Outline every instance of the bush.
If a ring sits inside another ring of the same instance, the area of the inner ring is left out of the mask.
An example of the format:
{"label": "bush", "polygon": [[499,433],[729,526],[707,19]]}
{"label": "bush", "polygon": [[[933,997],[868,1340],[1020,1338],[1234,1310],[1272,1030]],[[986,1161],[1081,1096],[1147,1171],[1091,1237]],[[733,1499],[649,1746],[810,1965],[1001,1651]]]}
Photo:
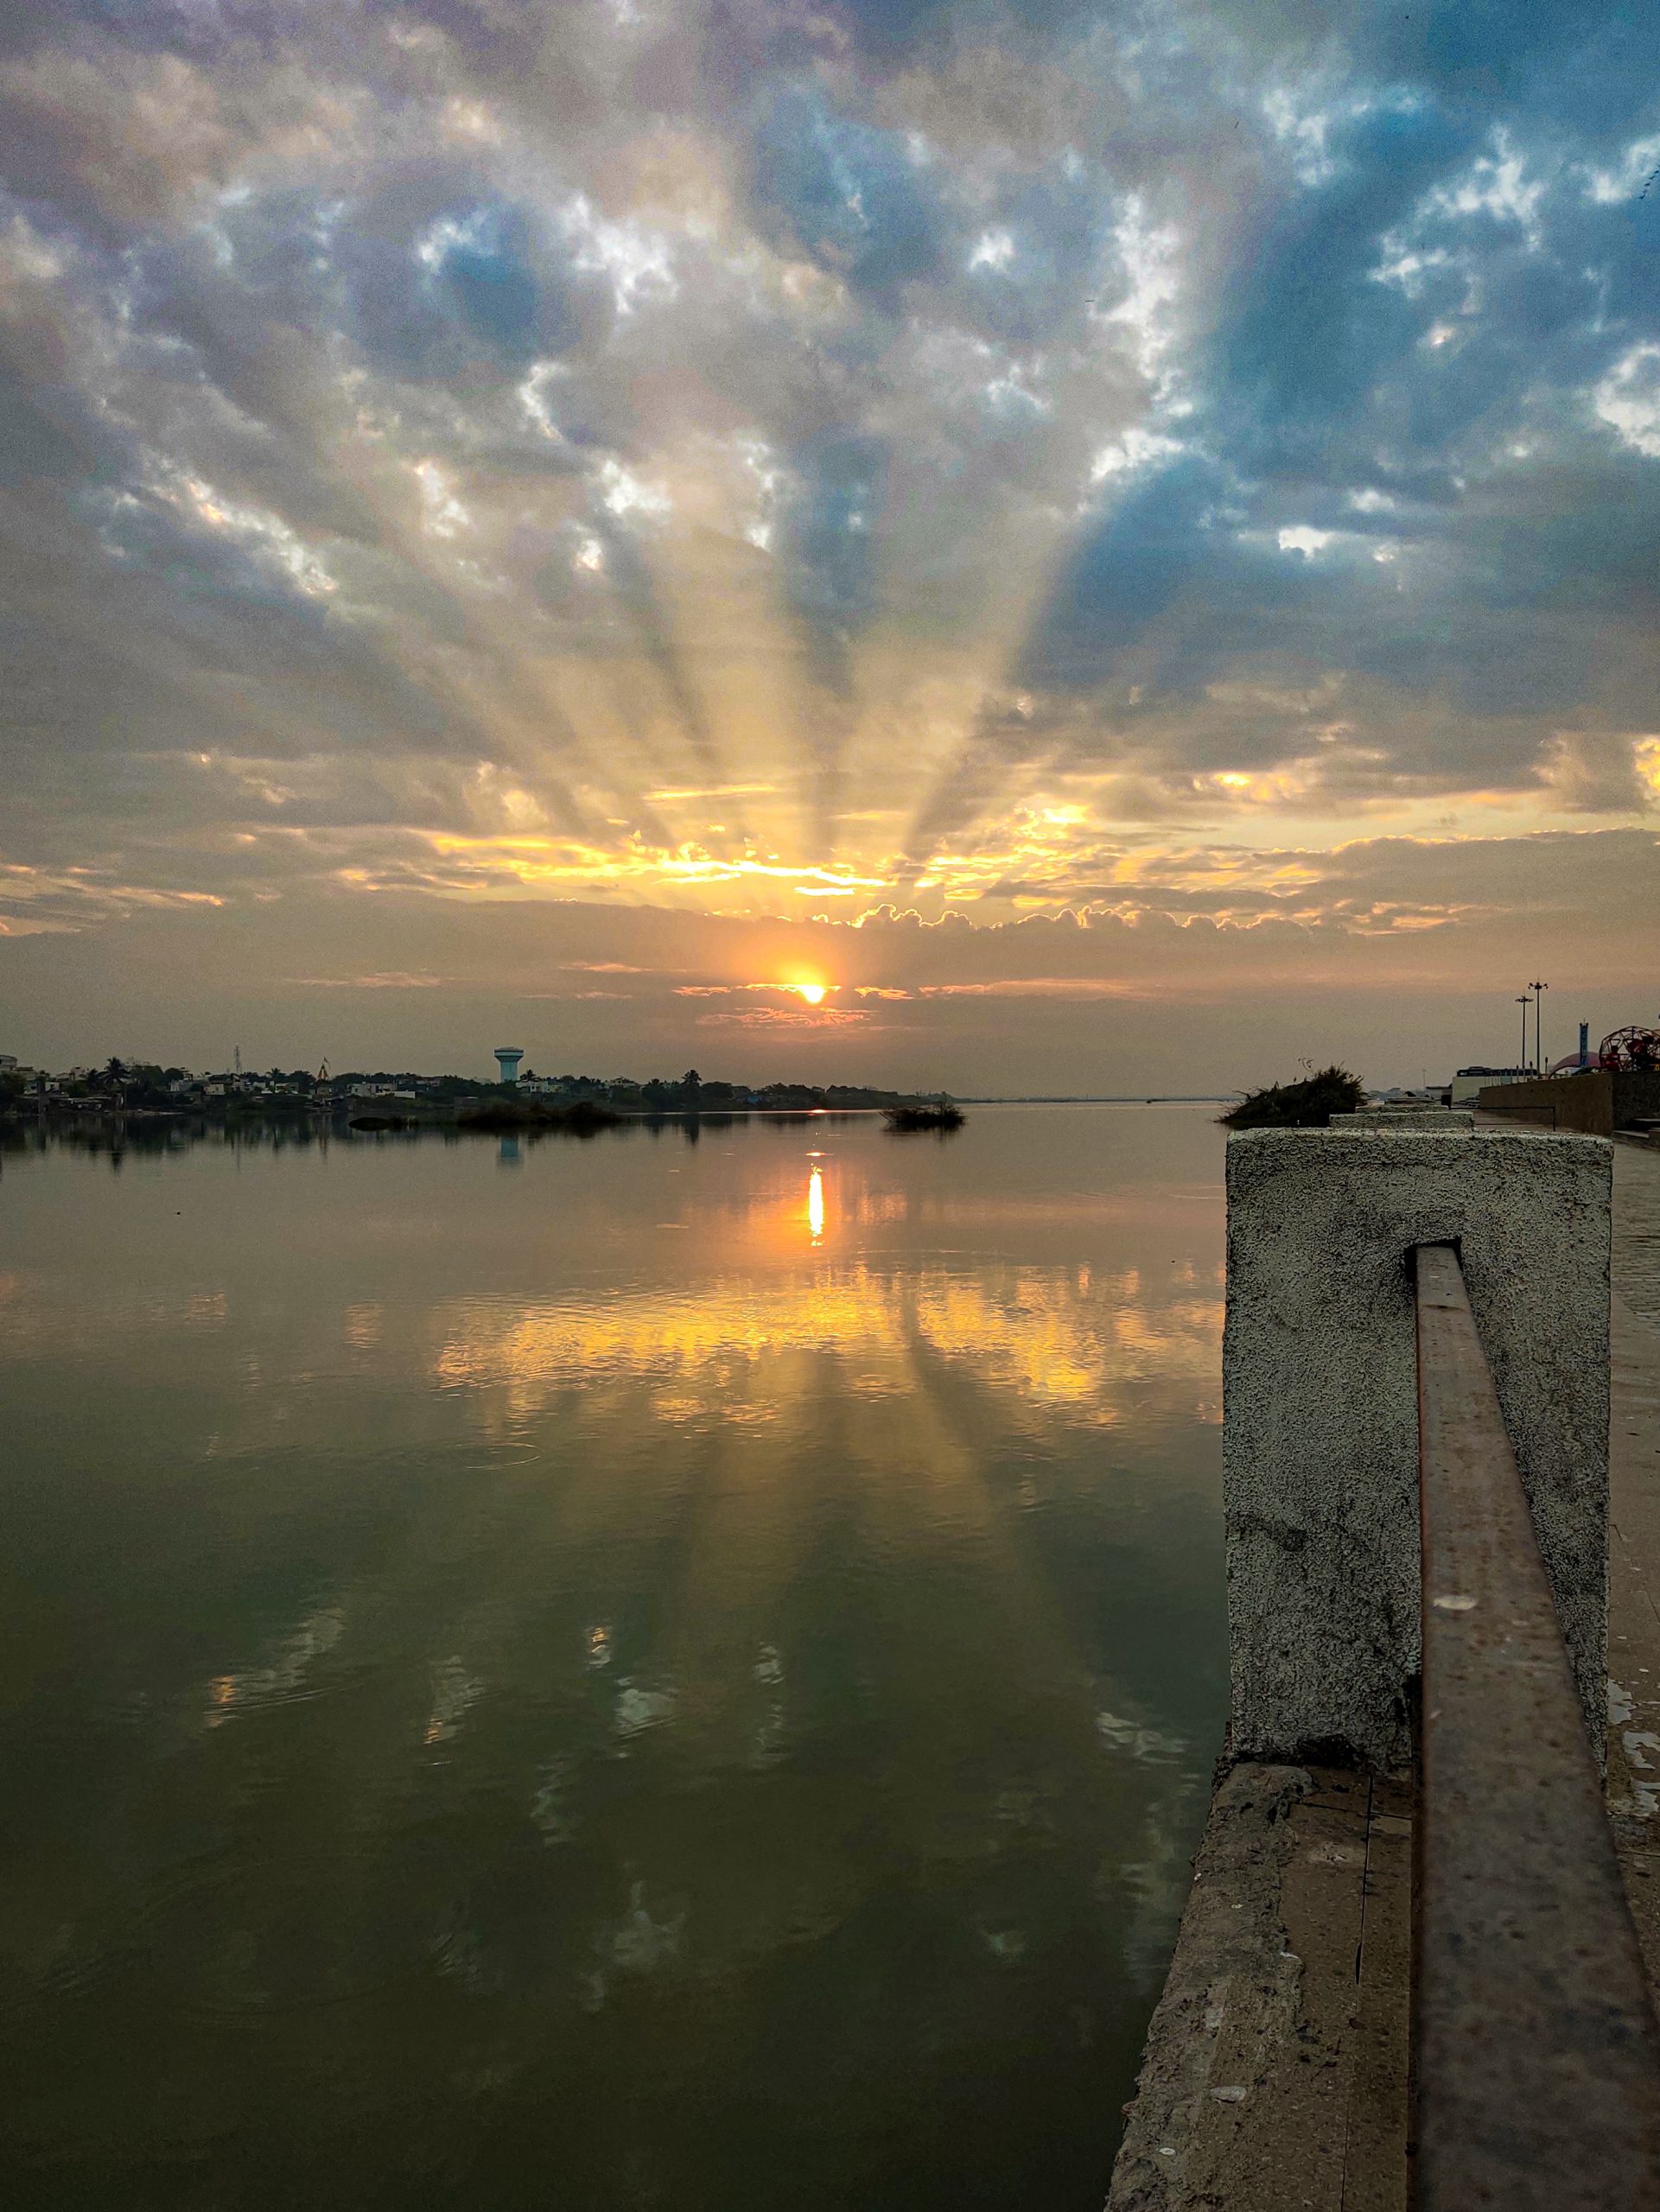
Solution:
{"label": "bush", "polygon": [[1334,1065],[1310,1075],[1305,1080],[1285,1085],[1275,1084],[1250,1095],[1218,1119],[1223,1126],[1235,1129],[1266,1128],[1324,1128],[1333,1116],[1352,1112],[1364,1103],[1365,1093],[1360,1080],[1350,1071]]}
{"label": "bush", "polygon": [[592,1101],[581,1098],[567,1107],[531,1105],[518,1101],[493,1102],[457,1116],[456,1128],[469,1133],[538,1135],[560,1132],[583,1137],[622,1124],[623,1116]]}
{"label": "bush", "polygon": [[953,1131],[963,1126],[965,1117],[958,1108],[948,1103],[943,1102],[936,1105],[887,1107],[884,1111],[889,1128],[899,1132]]}

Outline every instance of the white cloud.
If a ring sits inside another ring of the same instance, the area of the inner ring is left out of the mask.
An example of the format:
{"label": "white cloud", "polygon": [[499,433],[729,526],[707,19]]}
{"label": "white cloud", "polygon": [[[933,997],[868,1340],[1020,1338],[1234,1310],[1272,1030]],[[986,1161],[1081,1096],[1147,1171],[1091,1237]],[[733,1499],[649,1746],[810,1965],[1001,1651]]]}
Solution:
{"label": "white cloud", "polygon": [[1137,425],[1132,425],[1115,442],[1098,449],[1091,464],[1091,482],[1097,485],[1111,476],[1130,473],[1156,461],[1171,456],[1185,449],[1180,441]]}
{"label": "white cloud", "polygon": [[416,464],[414,471],[419,484],[423,504],[423,528],[429,536],[450,539],[472,523],[469,513],[453,495],[444,473],[436,462],[428,459]]}
{"label": "white cloud", "polygon": [[671,512],[672,501],[663,487],[646,483],[614,459],[606,461],[601,472],[602,505],[618,518],[637,513],[656,521]]}
{"label": "white cloud", "polygon": [[1129,333],[1134,357],[1142,375],[1154,384],[1161,397],[1167,396],[1176,334],[1172,310],[1181,291],[1181,238],[1174,225],[1157,225],[1149,219],[1142,194],[1131,193],[1123,201],[1113,236],[1129,285],[1123,297],[1110,309],[1091,308],[1092,317],[1101,324],[1123,326]]}
{"label": "white cloud", "polygon": [[1632,347],[1594,390],[1593,401],[1596,414],[1613,429],[1625,444],[1647,455],[1660,458],[1660,345],[1644,344]]}
{"label": "white cloud", "polygon": [[1014,260],[1015,250],[1013,237],[1006,228],[992,228],[984,232],[976,242],[969,257],[967,265],[971,271],[984,267],[998,271],[1007,269]]}
{"label": "white cloud", "polygon": [[517,392],[527,421],[554,443],[565,443],[564,436],[552,414],[549,387],[568,373],[561,364],[550,360],[540,360],[534,364]]}
{"label": "white cloud", "polygon": [[561,210],[561,221],[574,250],[575,264],[582,271],[603,274],[610,281],[618,313],[625,317],[633,314],[645,298],[673,299],[678,292],[668,239],[633,220],[608,221],[599,214],[585,194],[578,193]]}

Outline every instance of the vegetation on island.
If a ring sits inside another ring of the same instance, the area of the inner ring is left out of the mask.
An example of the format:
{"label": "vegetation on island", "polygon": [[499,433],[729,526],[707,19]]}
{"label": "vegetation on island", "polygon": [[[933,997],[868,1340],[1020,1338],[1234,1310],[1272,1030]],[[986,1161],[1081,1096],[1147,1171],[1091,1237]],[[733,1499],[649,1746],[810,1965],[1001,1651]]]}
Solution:
{"label": "vegetation on island", "polygon": [[889,1128],[896,1133],[929,1132],[944,1133],[960,1128],[966,1119],[961,1109],[948,1101],[942,1100],[930,1104],[891,1106],[885,1109],[885,1116]]}
{"label": "vegetation on island", "polygon": [[1293,1084],[1271,1085],[1249,1095],[1218,1119],[1223,1126],[1237,1130],[1270,1128],[1325,1128],[1333,1115],[1351,1113],[1364,1103],[1366,1093],[1360,1079],[1348,1071],[1334,1064]]}
{"label": "vegetation on island", "polygon": [[537,1135],[554,1132],[585,1137],[620,1124],[625,1116],[590,1100],[578,1100],[568,1105],[524,1103],[506,1098],[457,1114],[456,1127],[463,1132]]}
{"label": "vegetation on island", "polygon": [[113,1056],[100,1065],[77,1066],[58,1072],[0,1065],[0,1121],[14,1116],[51,1116],[55,1122],[101,1114],[131,1121],[188,1117],[217,1122],[342,1121],[364,1134],[432,1125],[485,1127],[483,1116],[502,1115],[498,1128],[560,1127],[576,1131],[610,1125],[607,1118],[709,1117],[759,1112],[771,1116],[933,1107],[929,1097],[868,1086],[775,1082],[763,1085],[704,1078],[693,1068],[677,1078],[538,1075],[528,1067],[512,1084],[455,1075],[270,1068],[206,1073]]}

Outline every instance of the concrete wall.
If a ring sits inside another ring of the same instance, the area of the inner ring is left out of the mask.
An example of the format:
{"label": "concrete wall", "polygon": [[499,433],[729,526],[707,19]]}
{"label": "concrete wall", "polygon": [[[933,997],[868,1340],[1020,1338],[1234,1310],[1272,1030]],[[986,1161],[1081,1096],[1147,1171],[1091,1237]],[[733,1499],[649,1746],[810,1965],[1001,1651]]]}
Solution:
{"label": "concrete wall", "polygon": [[1234,1756],[1262,1759],[1358,1758],[1384,1767],[1409,1756],[1409,1698],[1419,1666],[1416,1366],[1411,1249],[1421,1242],[1459,1242],[1473,1307],[1534,1516],[1594,1742],[1602,1742],[1606,1629],[1610,1145],[1590,1138],[1344,1127],[1325,1130],[1242,1132],[1228,1141],[1228,1264],[1224,1431]]}
{"label": "concrete wall", "polygon": [[1550,1079],[1536,1079],[1487,1087],[1479,1093],[1477,1103],[1484,1113],[1534,1122],[1550,1128],[1606,1137],[1614,1128],[1614,1077],[1607,1071],[1595,1071],[1581,1075]]}
{"label": "concrete wall", "polygon": [[1481,1091],[1478,1103],[1482,1111],[1528,1121],[1554,1129],[1604,1135],[1646,1118],[1660,1118],[1660,1074],[1621,1071],[1593,1071],[1585,1074],[1495,1087]]}

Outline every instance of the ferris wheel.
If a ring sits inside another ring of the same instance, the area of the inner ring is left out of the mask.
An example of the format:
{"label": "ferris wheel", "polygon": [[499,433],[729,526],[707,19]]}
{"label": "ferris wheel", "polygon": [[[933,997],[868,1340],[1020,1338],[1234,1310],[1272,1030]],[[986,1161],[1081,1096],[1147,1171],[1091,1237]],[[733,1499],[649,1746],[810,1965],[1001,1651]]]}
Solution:
{"label": "ferris wheel", "polygon": [[1660,1071],[1660,1028],[1630,1024],[1606,1036],[1600,1047],[1596,1065],[1605,1069],[1644,1072]]}

